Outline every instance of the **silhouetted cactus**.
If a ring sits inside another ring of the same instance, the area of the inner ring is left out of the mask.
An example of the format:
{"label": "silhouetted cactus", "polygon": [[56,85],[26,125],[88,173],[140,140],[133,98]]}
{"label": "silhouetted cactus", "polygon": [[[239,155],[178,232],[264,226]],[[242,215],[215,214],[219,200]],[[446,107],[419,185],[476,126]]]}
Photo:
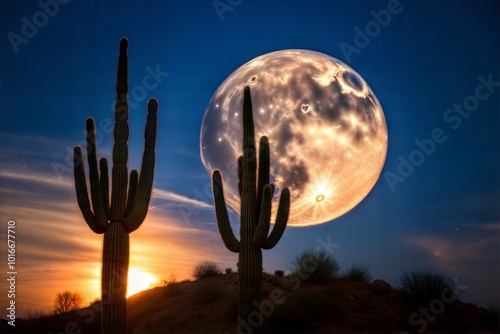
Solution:
{"label": "silhouetted cactus", "polygon": [[251,100],[249,87],[245,87],[243,103],[243,149],[244,155],[238,159],[239,189],[241,200],[241,214],[240,241],[235,237],[230,225],[224,197],[221,175],[217,169],[213,173],[213,189],[216,215],[220,232],[225,245],[230,251],[239,253],[238,275],[239,285],[239,322],[244,322],[255,334],[258,326],[255,321],[250,321],[250,316],[259,310],[261,298],[262,264],[262,249],[271,249],[276,245],[285,230],[288,218],[290,203],[290,194],[288,189],[284,188],[281,194],[275,226],[269,235],[272,199],[275,187],[270,183],[270,163],[268,138],[264,136],[260,139],[258,179],[256,182],[257,170],[257,161]]}
{"label": "silhouetted cactus", "polygon": [[126,300],[127,280],[129,261],[129,233],[139,228],[146,216],[150,199],[154,175],[158,101],[153,98],[148,101],[148,113],[145,134],[145,144],[140,177],[136,170],[132,170],[128,181],[128,139],[129,135],[128,114],[128,60],[127,55],[128,41],[125,37],[120,40],[120,51],[117,74],[117,100],[115,106],[115,116],[112,179],[111,203],[109,203],[109,187],[107,158],[100,158],[100,171],[98,171],[95,129],[95,122],[91,117],[86,120],[87,136],[87,149],[92,209],[88,196],[82,152],[81,147],[74,147],[74,174],[78,204],[87,223],[94,232],[99,234],[104,233],[103,260],[102,269],[102,303],[103,307],[102,328],[102,333],[126,333]]}

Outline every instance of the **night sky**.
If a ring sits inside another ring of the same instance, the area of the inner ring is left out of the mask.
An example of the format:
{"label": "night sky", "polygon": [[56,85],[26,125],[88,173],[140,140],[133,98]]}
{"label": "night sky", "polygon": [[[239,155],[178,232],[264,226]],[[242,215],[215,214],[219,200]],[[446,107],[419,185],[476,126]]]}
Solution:
{"label": "night sky", "polygon": [[[199,148],[200,127],[206,106],[220,83],[241,65],[264,53],[286,49],[308,49],[328,54],[348,64],[368,82],[385,112],[389,143],[385,166],[375,187],[355,209],[333,221],[312,227],[288,228],[276,248],[264,252],[264,271],[288,270],[295,255],[328,240],[335,245],[334,256],[344,269],[354,264],[366,264],[375,278],[384,279],[396,286],[403,270],[428,270],[445,273],[467,287],[463,300],[483,306],[498,305],[500,289],[500,136],[500,1],[485,1],[281,1],[75,1],[59,4],[31,1],[0,1],[0,207],[2,306],[7,300],[5,288],[7,221],[16,220],[17,264],[17,302],[20,308],[50,308],[57,292],[75,289],[84,295],[86,303],[99,295],[102,236],[94,234],[85,223],[76,202],[72,166],[72,148],[85,142],[85,118],[94,117],[98,131],[98,155],[110,157],[113,142],[112,126],[119,38],[129,38],[130,136],[129,168],[140,168],[147,99],[155,96],[160,102],[155,180],[149,213],[143,225],[131,235],[131,267],[160,278],[173,274],[180,279],[191,278],[193,265],[202,260],[212,260],[224,267],[236,268],[237,256],[224,247],[215,222],[209,174],[201,163]],[[238,215],[232,215],[233,228],[238,229]]]}

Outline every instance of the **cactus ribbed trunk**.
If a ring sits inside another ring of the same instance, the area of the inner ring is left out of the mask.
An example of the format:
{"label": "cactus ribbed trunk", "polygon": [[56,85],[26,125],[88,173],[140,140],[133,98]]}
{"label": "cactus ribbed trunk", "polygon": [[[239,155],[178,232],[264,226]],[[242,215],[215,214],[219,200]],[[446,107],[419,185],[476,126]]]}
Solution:
{"label": "cactus ribbed trunk", "polygon": [[261,249],[253,244],[253,238],[254,232],[257,226],[257,220],[256,215],[258,206],[256,202],[257,190],[256,174],[257,168],[256,148],[255,145],[251,100],[245,97],[244,100],[244,111],[243,116],[244,120],[243,135],[243,150],[245,153],[242,160],[241,173],[242,178],[240,195],[241,199],[241,216],[240,239],[239,268],[239,282],[240,286],[239,297],[239,317],[249,322],[248,317],[252,312],[257,311],[260,304],[261,298],[262,260],[262,253]]}
{"label": "cactus ribbed trunk", "polygon": [[[246,243],[242,242],[239,256],[239,267],[238,271],[239,289],[239,302],[238,317],[248,322],[246,323],[253,321],[248,317],[252,314],[258,314],[261,300],[262,263],[262,252],[260,248],[254,246],[250,243]],[[245,239],[242,236],[242,241]]]}
{"label": "cactus ribbed trunk", "polygon": [[104,236],[102,275],[102,300],[103,310],[102,327],[103,333],[126,333],[126,322],[122,321],[126,316],[126,303],[127,281],[129,262],[129,235],[121,222],[111,222]]}
{"label": "cactus ribbed trunk", "polygon": [[221,174],[218,170],[213,172],[213,188],[215,208],[219,230],[225,245],[230,251],[239,253],[238,273],[239,285],[239,304],[238,317],[239,329],[243,328],[249,333],[256,333],[263,320],[263,316],[260,312],[262,276],[262,249],[270,249],[274,247],[281,237],[286,227],[290,204],[290,196],[288,188],[284,188],[281,194],[275,226],[269,235],[273,187],[270,182],[269,144],[266,136],[261,137],[259,151],[259,167],[257,181],[257,161],[250,89],[245,86],[243,104],[243,149],[244,155],[238,159],[239,188],[241,200],[241,212],[240,241],[236,239],[230,225],[224,198]]}
{"label": "cactus ribbed trunk", "polygon": [[129,112],[127,96],[128,90],[128,39],[122,38],[120,42],[120,51],[117,74],[114,136],[111,199],[110,204],[108,166],[107,159],[101,158],[98,169],[97,157],[95,121],[91,118],[87,118],[87,150],[91,201],[89,200],[81,146],[74,148],[74,170],[75,184],[78,203],[86,222],[93,232],[100,234],[104,233],[104,240],[102,266],[102,303],[103,307],[102,334],[126,334],[126,300],[129,260],[129,234],[140,227],[146,216],[151,195],[155,164],[155,149],[157,126],[158,101],[153,98],[148,101],[148,113],[145,132],[145,142],[140,175],[135,169],[128,174],[128,143],[129,133],[128,116]]}

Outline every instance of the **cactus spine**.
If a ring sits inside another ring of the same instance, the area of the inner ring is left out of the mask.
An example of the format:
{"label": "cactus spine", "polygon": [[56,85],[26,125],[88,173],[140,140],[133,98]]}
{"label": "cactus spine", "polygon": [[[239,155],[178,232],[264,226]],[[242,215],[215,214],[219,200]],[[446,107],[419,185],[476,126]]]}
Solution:
{"label": "cactus spine", "polygon": [[239,189],[241,201],[241,215],[240,240],[238,241],[231,228],[224,198],[221,174],[217,169],[213,173],[213,189],[216,215],[220,232],[225,245],[230,251],[239,253],[238,275],[239,287],[239,323],[243,322],[253,333],[257,332],[257,327],[250,317],[255,312],[260,312],[262,269],[262,249],[271,249],[276,245],[285,230],[288,218],[290,203],[290,194],[287,188],[282,189],[275,226],[269,235],[272,198],[274,191],[274,187],[270,182],[270,163],[268,138],[264,136],[260,139],[258,179],[256,182],[257,170],[257,161],[251,100],[249,87],[245,87],[243,103],[243,149],[244,155],[238,159]]}
{"label": "cactus spine", "polygon": [[81,146],[74,148],[74,174],[78,204],[88,225],[95,233],[104,234],[101,293],[103,306],[102,333],[126,333],[126,296],[129,259],[129,234],[140,227],[146,216],[152,189],[155,163],[155,147],[157,124],[158,101],[153,98],[148,101],[148,113],[145,134],[145,143],[140,176],[136,170],[132,170],[129,179],[128,172],[128,139],[129,135],[128,114],[129,113],[127,96],[128,88],[128,59],[127,55],[128,41],[125,37],[120,40],[120,51],[117,74],[117,100],[115,106],[115,116],[112,179],[111,204],[109,200],[108,164],[106,158],[101,158],[98,171],[96,146],[95,123],[91,117],[86,120],[87,136],[87,151],[89,170],[89,179],[92,209],[89,201]]}

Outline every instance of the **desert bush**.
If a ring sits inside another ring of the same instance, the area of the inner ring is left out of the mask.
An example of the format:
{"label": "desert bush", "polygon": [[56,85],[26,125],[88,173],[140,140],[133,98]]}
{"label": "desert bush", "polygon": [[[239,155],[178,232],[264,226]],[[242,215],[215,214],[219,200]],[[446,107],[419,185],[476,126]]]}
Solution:
{"label": "desert bush", "polygon": [[177,279],[177,278],[172,272],[169,276],[162,279],[161,282],[164,286],[169,286],[178,282]]}
{"label": "desert bush", "polygon": [[346,270],[342,276],[342,278],[353,281],[359,281],[369,283],[372,281],[372,276],[369,271],[369,268],[365,265],[359,266],[353,265],[348,269]]}
{"label": "desert bush", "polygon": [[194,301],[199,304],[207,304],[216,301],[220,300],[224,297],[225,293],[224,287],[221,282],[214,281],[210,281],[203,284],[197,286],[194,291]]}
{"label": "desert bush", "polygon": [[275,270],[274,275],[278,277],[283,277],[284,275],[284,271],[282,270]]}
{"label": "desert bush", "polygon": [[231,274],[232,272],[232,268],[226,268],[225,271],[226,274]]}
{"label": "desert bush", "polygon": [[443,292],[447,298],[452,298],[453,296],[457,298],[461,296],[456,295],[457,285],[451,278],[443,274],[426,271],[422,272],[414,271],[409,272],[403,272],[399,279],[400,287],[401,291],[420,304],[426,304],[435,299],[440,299]]}
{"label": "desert bush", "polygon": [[221,270],[218,265],[214,262],[210,261],[202,261],[204,262],[200,262],[194,267],[194,271],[193,276],[198,279],[201,279],[210,277],[217,276],[221,274]]}
{"label": "desert bush", "polygon": [[336,260],[325,250],[316,250],[312,249],[310,250],[306,250],[297,255],[292,263],[292,274],[299,277],[300,279],[310,283],[326,283],[332,279],[338,277],[338,273],[340,269],[340,266]]}
{"label": "desert bush", "polygon": [[53,308],[54,314],[58,314],[67,312],[78,309],[80,308],[83,300],[83,297],[77,292],[63,291],[65,292],[57,293]]}

